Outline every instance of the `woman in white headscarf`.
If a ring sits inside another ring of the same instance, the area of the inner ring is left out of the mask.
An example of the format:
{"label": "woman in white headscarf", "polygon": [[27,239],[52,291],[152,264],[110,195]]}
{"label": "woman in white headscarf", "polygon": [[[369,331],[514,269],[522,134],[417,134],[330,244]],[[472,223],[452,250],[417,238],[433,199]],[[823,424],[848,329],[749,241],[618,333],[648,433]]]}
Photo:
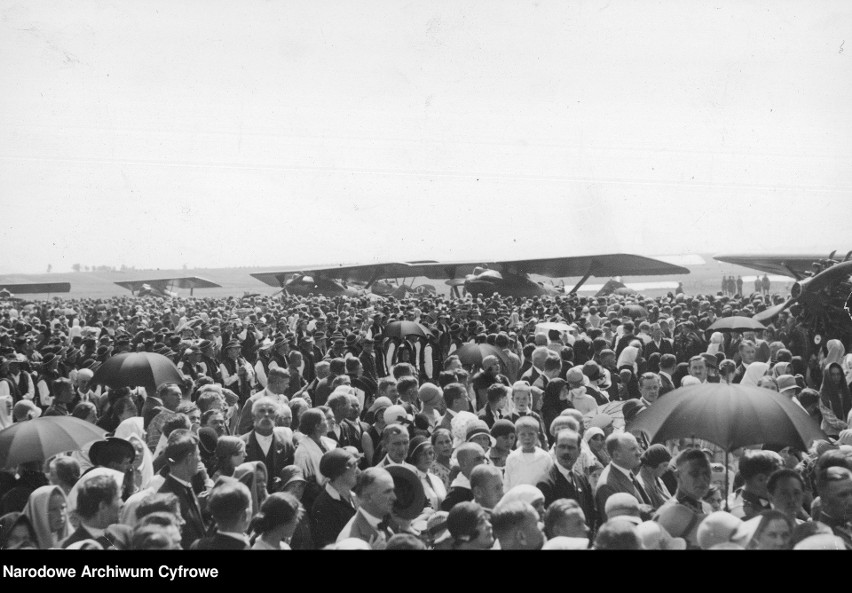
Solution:
{"label": "woman in white headscarf", "polygon": [[842,341],[833,338],[826,343],[827,353],[824,358],[820,363],[821,370],[834,363],[842,365],[846,353]]}
{"label": "woman in white headscarf", "polygon": [[55,485],[49,485],[38,488],[30,494],[27,504],[23,512],[27,517],[35,530],[37,537],[39,549],[57,548],[60,542],[69,536],[73,532],[68,515],[68,506],[66,496],[60,487]]}
{"label": "woman in white headscarf", "polygon": [[714,354],[721,351],[724,352],[724,335],[720,332],[714,332],[710,338],[710,342],[706,351],[707,353]]}
{"label": "woman in white headscarf", "polygon": [[740,384],[743,385],[758,386],[758,383],[761,377],[765,376],[769,370],[769,365],[768,363],[756,361],[746,367],[745,373]]}

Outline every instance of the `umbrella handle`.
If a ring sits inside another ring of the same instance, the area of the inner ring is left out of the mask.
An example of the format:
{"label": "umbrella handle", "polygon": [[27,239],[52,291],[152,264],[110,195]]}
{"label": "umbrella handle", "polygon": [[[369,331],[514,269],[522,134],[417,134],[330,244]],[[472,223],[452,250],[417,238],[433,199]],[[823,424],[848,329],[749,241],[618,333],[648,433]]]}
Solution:
{"label": "umbrella handle", "polygon": [[730,513],[729,500],[729,474],[729,461],[728,457],[729,453],[728,450],[725,450],[725,511]]}

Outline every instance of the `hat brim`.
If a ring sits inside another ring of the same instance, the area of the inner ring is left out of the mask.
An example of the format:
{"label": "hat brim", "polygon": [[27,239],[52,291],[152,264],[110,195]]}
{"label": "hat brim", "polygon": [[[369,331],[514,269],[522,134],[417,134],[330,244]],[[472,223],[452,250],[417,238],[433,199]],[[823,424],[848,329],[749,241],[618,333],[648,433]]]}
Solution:
{"label": "hat brim", "polygon": [[390,473],[394,481],[394,488],[397,499],[392,509],[395,515],[405,520],[412,520],[419,516],[425,507],[426,501],[425,492],[418,476],[410,469],[402,465],[391,465],[384,468]]}

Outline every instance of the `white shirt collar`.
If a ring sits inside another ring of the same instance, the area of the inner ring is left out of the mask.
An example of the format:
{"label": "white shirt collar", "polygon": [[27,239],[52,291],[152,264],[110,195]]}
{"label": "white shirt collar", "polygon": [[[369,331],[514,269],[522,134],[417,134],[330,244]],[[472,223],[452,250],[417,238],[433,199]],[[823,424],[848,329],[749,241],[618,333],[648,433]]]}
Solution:
{"label": "white shirt collar", "polygon": [[470,480],[461,473],[459,473],[451,484],[451,488],[454,487],[459,487],[471,490]]}
{"label": "white shirt collar", "polygon": [[614,462],[612,462],[611,465],[618,470],[628,477],[632,479],[634,478],[634,474],[631,471],[624,468],[618,465]]}
{"label": "white shirt collar", "polygon": [[173,479],[183,486],[188,488],[192,488],[192,484],[188,482],[181,479],[177,477],[172,474],[170,474],[171,478]]}
{"label": "white shirt collar", "polygon": [[248,538],[244,533],[234,532],[218,531],[218,534],[236,539],[241,541],[248,545]]}
{"label": "white shirt collar", "polygon": [[555,465],[557,469],[568,481],[573,483],[574,479],[573,476],[573,472],[571,468],[567,469],[562,466],[558,461],[555,461]]}
{"label": "white shirt collar", "polygon": [[261,435],[255,432],[255,437],[264,454],[268,453],[273,441],[273,435],[271,434],[267,436]]}
{"label": "white shirt collar", "polygon": [[368,523],[373,529],[377,529],[379,524],[382,522],[381,518],[376,517],[368,512],[364,508],[360,508],[359,511]]}

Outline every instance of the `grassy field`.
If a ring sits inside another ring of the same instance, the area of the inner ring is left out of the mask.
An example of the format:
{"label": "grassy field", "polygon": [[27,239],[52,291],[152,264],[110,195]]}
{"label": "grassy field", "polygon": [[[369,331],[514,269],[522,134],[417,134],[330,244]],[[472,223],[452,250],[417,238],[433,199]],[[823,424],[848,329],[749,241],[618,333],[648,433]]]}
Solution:
{"label": "grassy field", "polygon": [[[250,276],[251,272],[274,271],[274,267],[247,267],[242,268],[217,268],[137,271],[127,272],[91,272],[26,275],[5,274],[0,276],[0,282],[13,283],[38,282],[71,282],[71,293],[55,295],[20,295],[26,298],[44,298],[48,296],[59,296],[63,298],[99,298],[126,295],[131,293],[113,282],[176,277],[197,276],[219,284],[222,288],[196,289],[193,296],[206,297],[242,296],[246,292],[267,295],[274,294],[276,290]],[[649,287],[654,284],[683,282],[686,294],[714,294],[720,290],[722,275],[742,276],[744,280],[744,291],[747,295],[753,291],[755,271],[735,265],[718,262],[710,255],[690,256],[690,263],[680,264],[690,270],[690,275],[656,276],[623,276],[622,281],[626,284],[638,284],[637,289],[647,296],[659,296],[675,289],[667,287]],[[771,276],[773,292],[790,292],[794,279]],[[591,278],[581,290],[580,295],[593,295],[608,278]],[[433,284],[441,294],[448,295],[450,290],[443,282],[419,278],[414,281],[415,285],[426,283]],[[580,278],[565,278],[565,285],[571,288]],[[189,296],[189,290],[179,290],[180,296]]]}

